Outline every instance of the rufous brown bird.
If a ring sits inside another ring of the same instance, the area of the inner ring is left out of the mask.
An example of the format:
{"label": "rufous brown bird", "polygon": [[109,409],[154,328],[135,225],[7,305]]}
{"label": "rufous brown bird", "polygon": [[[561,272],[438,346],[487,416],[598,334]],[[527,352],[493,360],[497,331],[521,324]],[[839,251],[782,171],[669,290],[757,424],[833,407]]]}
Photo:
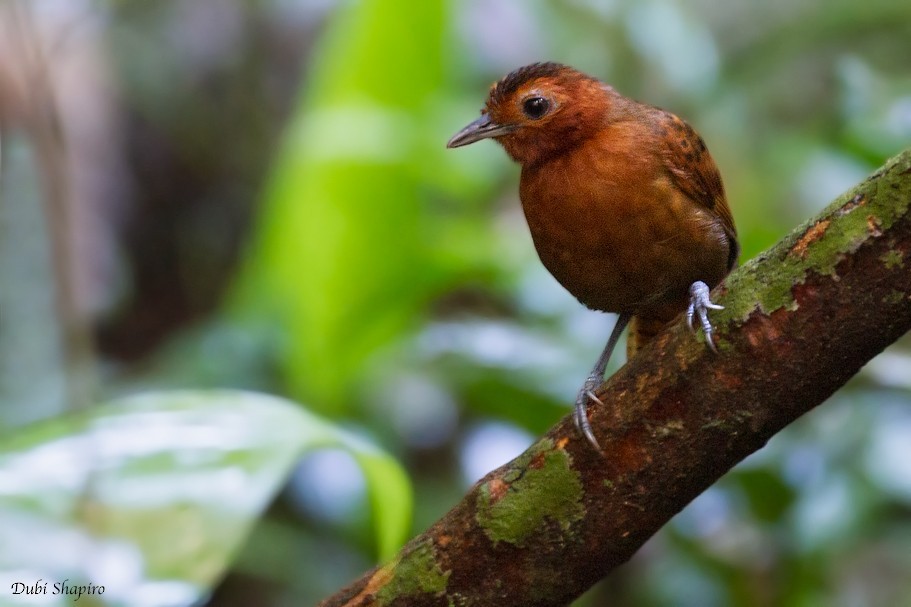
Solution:
{"label": "rufous brown bird", "polygon": [[606,365],[623,329],[629,324],[628,357],[684,311],[691,329],[695,315],[699,320],[710,348],[715,349],[707,310],[722,308],[711,301],[708,293],[736,266],[739,250],[735,227],[717,168],[701,137],[686,122],[669,112],[629,99],[595,78],[559,63],[532,63],[513,71],[492,86],[480,117],[455,134],[446,145],[452,149],[491,137],[521,166],[520,199],[539,258],[557,280],[586,307],[620,315],[604,349],[577,396],[573,417],[580,432],[600,451],[587,416],[588,399],[600,402],[593,391],[603,380]]}

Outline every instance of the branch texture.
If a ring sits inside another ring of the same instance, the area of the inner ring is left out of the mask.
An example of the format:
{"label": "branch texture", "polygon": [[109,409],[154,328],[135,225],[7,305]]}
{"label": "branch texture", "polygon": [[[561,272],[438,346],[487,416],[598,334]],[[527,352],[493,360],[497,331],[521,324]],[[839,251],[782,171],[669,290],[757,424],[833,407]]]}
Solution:
{"label": "branch texture", "polygon": [[397,557],[323,602],[322,606],[554,606],[567,604],[628,558],[674,515],[743,458],[762,447],[779,430],[826,399],[873,357],[911,328],[911,153],[908,149],[775,246],[730,275],[712,297],[727,308],[713,316],[720,354],[715,355],[680,322],[667,329],[600,387],[599,396],[607,406],[592,405],[591,423],[607,457],[601,458],[577,433],[567,416],[524,454],[486,476],[444,517],[404,547]]}

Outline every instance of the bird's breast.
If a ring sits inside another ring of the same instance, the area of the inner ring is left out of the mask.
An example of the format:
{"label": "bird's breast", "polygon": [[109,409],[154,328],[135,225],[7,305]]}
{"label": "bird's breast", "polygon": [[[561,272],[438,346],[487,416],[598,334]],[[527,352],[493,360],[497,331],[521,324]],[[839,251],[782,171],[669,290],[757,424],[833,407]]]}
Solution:
{"label": "bird's breast", "polygon": [[646,154],[622,153],[609,150],[584,149],[532,169],[523,169],[520,192],[523,208],[536,249],[544,265],[567,290],[590,308],[613,312],[636,312],[685,298],[688,286],[697,279],[714,286],[726,274],[727,243],[724,231],[712,214],[689,199],[674,187],[667,173]]}

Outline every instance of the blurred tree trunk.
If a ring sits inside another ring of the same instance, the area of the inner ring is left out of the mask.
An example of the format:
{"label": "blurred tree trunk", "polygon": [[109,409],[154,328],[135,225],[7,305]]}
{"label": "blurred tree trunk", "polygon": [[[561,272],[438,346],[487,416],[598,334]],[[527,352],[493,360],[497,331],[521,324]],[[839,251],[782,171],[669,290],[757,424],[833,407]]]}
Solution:
{"label": "blurred tree trunk", "polygon": [[443,518],[404,547],[392,562],[375,569],[321,604],[325,607],[381,605],[443,605],[551,606],[565,605],[626,560],[674,515],[743,458],[762,447],[778,431],[826,399],[877,354],[911,328],[911,153],[908,149],[772,248],[736,271],[717,289],[716,298],[727,309],[714,315],[720,354],[715,355],[680,322],[664,332],[600,387],[599,395],[607,406],[592,406],[591,421],[605,457],[593,451],[566,417],[520,457],[487,475]]}

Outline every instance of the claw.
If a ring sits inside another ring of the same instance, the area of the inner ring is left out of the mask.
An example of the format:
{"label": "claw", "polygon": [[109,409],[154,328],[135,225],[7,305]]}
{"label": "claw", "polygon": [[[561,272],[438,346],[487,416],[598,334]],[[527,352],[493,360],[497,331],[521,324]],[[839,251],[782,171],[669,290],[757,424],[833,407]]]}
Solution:
{"label": "claw", "polygon": [[708,317],[708,310],[713,309],[717,310],[724,309],[724,307],[713,303],[710,298],[710,291],[708,287],[704,282],[696,281],[689,288],[690,302],[686,314],[687,324],[692,331],[695,332],[693,321],[694,316],[698,316],[708,346],[713,352],[717,352],[712,337],[713,329]]}
{"label": "claw", "polygon": [[599,385],[603,378],[593,373],[587,379],[579,393],[576,400],[573,416],[574,422],[577,429],[599,453],[603,452],[594,434],[587,415],[587,402],[589,399],[602,405],[605,404],[594,394],[594,389]]}
{"label": "claw", "polygon": [[573,418],[576,428],[599,453],[604,454],[593,432],[587,416],[587,403],[589,399],[600,404],[605,405],[593,392],[603,380],[606,367],[611,354],[622,332],[631,319],[631,314],[627,312],[620,314],[608,340],[594,367],[577,395],[573,414]]}

